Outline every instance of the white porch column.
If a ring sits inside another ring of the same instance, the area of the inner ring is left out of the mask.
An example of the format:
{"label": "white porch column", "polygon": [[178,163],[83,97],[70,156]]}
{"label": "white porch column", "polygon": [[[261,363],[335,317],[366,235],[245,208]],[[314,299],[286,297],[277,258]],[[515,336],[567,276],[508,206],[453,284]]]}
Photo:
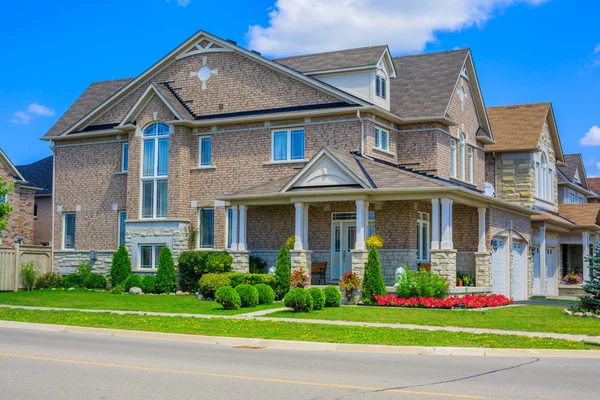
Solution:
{"label": "white porch column", "polygon": [[546,245],[546,228],[545,224],[540,227],[540,247],[539,251],[540,251],[539,257],[540,267],[540,289],[543,295],[547,295],[547,268]]}
{"label": "white porch column", "polygon": [[304,218],[304,203],[295,203],[295,237],[294,250],[304,250],[303,238],[304,232],[303,226]]}
{"label": "white porch column", "polygon": [[439,199],[431,199],[432,205],[432,209],[431,220],[432,226],[431,249],[440,249],[440,212]]}
{"label": "white porch column", "polygon": [[478,252],[487,252],[486,239],[486,208],[482,207],[478,209],[478,226],[479,232]]}
{"label": "white porch column", "polygon": [[232,228],[232,235],[231,250],[238,250],[238,243],[239,239],[238,234],[239,227],[238,220],[238,206],[236,205],[231,207],[232,211],[232,222],[231,220]]}
{"label": "white porch column", "polygon": [[590,233],[588,232],[583,232],[582,234],[583,256],[583,276],[584,282],[590,279],[590,273],[589,262],[585,260],[590,253],[589,251],[590,243]]}
{"label": "white porch column", "polygon": [[365,201],[361,200],[356,200],[356,235],[355,250],[365,250]]}
{"label": "white porch column", "polygon": [[239,205],[239,231],[238,246],[238,250],[247,250],[247,242],[246,244],[247,238],[247,206],[243,205]]}
{"label": "white porch column", "polygon": [[309,249],[308,236],[308,220],[309,208],[309,204],[304,204],[303,213],[303,238],[302,243],[303,241],[304,250],[308,250]]}
{"label": "white porch column", "polygon": [[365,242],[366,240],[366,239],[369,235],[369,202],[367,201],[365,201],[365,210],[364,214],[365,222]]}
{"label": "white porch column", "polygon": [[441,229],[442,233],[441,249],[453,249],[452,232],[452,205],[453,201],[450,199],[441,199],[442,217],[442,225]]}

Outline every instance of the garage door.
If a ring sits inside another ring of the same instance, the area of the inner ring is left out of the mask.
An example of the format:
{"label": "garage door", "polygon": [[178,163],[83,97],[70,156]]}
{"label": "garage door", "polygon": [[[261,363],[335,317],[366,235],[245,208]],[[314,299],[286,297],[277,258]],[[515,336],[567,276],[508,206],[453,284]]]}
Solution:
{"label": "garage door", "polygon": [[534,295],[538,295],[539,296],[543,295],[542,288],[542,284],[540,279],[541,275],[540,256],[540,250],[539,246],[533,246],[533,251],[532,249],[533,255],[534,266],[533,287],[533,291]]}
{"label": "garage door", "polygon": [[492,289],[494,294],[502,294],[508,297],[508,288],[506,276],[508,271],[506,252],[506,248],[507,238],[501,238],[495,237],[492,242]]}
{"label": "garage door", "polygon": [[557,252],[555,247],[548,247],[546,250],[546,256],[548,280],[547,283],[547,291],[548,295],[554,296],[558,296],[558,281],[557,258]]}
{"label": "garage door", "polygon": [[524,271],[524,251],[526,246],[522,241],[514,239],[512,249],[513,250],[512,257],[513,264],[512,289],[512,298],[517,300],[526,299],[526,285],[527,279],[526,274]]}

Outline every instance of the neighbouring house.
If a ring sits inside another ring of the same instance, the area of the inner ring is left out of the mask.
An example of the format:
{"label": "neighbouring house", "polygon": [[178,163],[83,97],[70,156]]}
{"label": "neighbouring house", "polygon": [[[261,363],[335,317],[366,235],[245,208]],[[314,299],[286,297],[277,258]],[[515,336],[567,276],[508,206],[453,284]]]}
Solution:
{"label": "neighbouring house", "polygon": [[[469,292],[496,291],[520,300],[533,294],[533,268],[528,262],[532,215],[543,215],[529,203],[515,204],[512,198],[493,197],[485,193],[487,147],[495,143],[470,50],[461,50],[393,58],[385,45],[272,60],[201,30],[135,78],[92,83],[42,139],[50,141],[54,152],[54,267],[67,267],[89,260],[97,272],[106,273],[118,244],[126,245],[135,273],[155,273],[160,249],[168,245],[176,257],[187,248],[228,250],[233,256],[235,270],[248,271],[250,254],[262,257],[272,266],[287,237],[296,235],[291,257],[293,268],[327,261],[327,282],[336,282],[347,270],[363,274],[367,256],[365,239],[375,231],[385,239],[380,254],[385,282],[392,285],[398,267],[429,264],[434,272],[447,277],[454,291],[457,272],[472,275],[476,284]],[[493,264],[512,276],[493,289]],[[190,230],[199,229],[196,242],[190,243]]]}
{"label": "neighbouring house", "polygon": [[[595,199],[598,195],[589,188],[584,166],[580,154],[564,155],[551,103],[538,103],[495,107],[488,107],[488,114],[496,143],[486,147],[486,180],[492,183],[499,198],[530,208],[539,212],[531,216],[532,236],[530,260],[529,280],[533,286],[533,294],[540,296],[574,295],[573,287],[562,285],[562,277],[572,270],[583,272],[583,279],[589,278],[589,268],[585,257],[589,255],[591,243],[600,241],[599,206],[595,204],[588,204],[588,199]],[[500,286],[500,282],[522,280],[521,271],[515,276],[515,267],[508,271],[501,270],[500,263],[493,263],[494,286]],[[497,246],[493,246],[492,260],[510,256],[507,250],[502,250],[502,254],[495,257]]]}
{"label": "neighbouring house", "polygon": [[0,232],[0,246],[5,247],[13,247],[17,244],[28,245],[32,245],[34,240],[34,201],[35,193],[39,188],[31,185],[24,177],[0,148],[0,178],[12,186],[12,190],[6,195],[0,196],[0,203],[8,202],[12,209],[8,216],[8,223],[5,231]]}
{"label": "neighbouring house", "polygon": [[53,157],[50,156],[30,164],[17,166],[16,168],[29,183],[29,185],[40,188],[35,194],[33,216],[33,245],[49,246],[52,239],[52,183]]}
{"label": "neighbouring house", "polygon": [[591,197],[587,197],[589,202],[598,203],[600,202],[600,177],[590,177],[586,180],[588,181],[588,186],[590,190],[590,191],[595,195]]}

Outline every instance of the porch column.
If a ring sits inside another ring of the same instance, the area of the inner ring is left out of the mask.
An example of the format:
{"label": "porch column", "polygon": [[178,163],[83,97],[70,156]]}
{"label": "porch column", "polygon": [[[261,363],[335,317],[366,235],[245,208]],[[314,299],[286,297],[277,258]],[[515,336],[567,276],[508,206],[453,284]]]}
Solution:
{"label": "porch column", "polygon": [[232,211],[232,222],[231,220],[232,228],[232,235],[231,250],[238,250],[238,243],[239,239],[238,234],[239,229],[238,222],[238,207],[239,206],[235,205],[231,207]]}
{"label": "porch column", "polygon": [[247,206],[243,205],[239,205],[239,231],[238,246],[238,250],[247,250],[247,231],[246,233],[247,227]]}
{"label": "porch column", "polygon": [[486,208],[482,207],[478,209],[478,226],[479,232],[478,252],[487,252],[486,239]]}
{"label": "porch column", "polygon": [[540,228],[540,250],[539,248],[540,253],[539,257],[540,263],[540,289],[542,295],[547,295],[547,271],[546,248],[546,227],[544,223]]}
{"label": "porch column", "polygon": [[369,202],[367,201],[365,201],[365,210],[364,215],[365,225],[365,241],[368,236],[369,230]]}
{"label": "porch column", "polygon": [[309,250],[308,235],[308,222],[309,204],[304,204],[303,211],[303,238],[302,243],[303,241],[304,250]]}
{"label": "porch column", "polygon": [[295,237],[294,250],[304,250],[303,238],[304,232],[303,226],[304,220],[304,203],[295,203]]}
{"label": "porch column", "polygon": [[361,200],[356,200],[356,235],[355,250],[365,250],[365,201]]}
{"label": "porch column", "polygon": [[582,234],[583,256],[583,278],[584,282],[590,279],[590,272],[589,263],[586,259],[589,254],[590,254],[589,250],[590,244],[590,233],[588,232],[583,232]]}
{"label": "porch column", "polygon": [[453,249],[452,232],[452,205],[453,201],[450,199],[441,199],[442,217],[442,236],[441,249]]}
{"label": "porch column", "polygon": [[431,249],[440,249],[440,216],[439,199],[431,199],[432,205],[432,211],[431,218],[432,228]]}

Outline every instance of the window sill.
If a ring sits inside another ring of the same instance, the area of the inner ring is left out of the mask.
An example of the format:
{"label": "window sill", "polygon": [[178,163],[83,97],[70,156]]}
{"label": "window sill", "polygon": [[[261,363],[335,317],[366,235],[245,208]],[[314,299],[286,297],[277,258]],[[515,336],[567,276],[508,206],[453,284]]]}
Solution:
{"label": "window sill", "polygon": [[372,150],[383,153],[388,155],[395,156],[396,156],[396,153],[390,152],[389,150],[385,150],[381,148],[375,147],[373,147]]}
{"label": "window sill", "polygon": [[126,171],[117,171],[119,172],[115,172],[114,175],[127,175],[128,172]]}
{"label": "window sill", "polygon": [[212,165],[208,165],[206,166],[201,166],[195,167],[190,169],[190,171],[203,170],[216,170],[216,167]]}
{"label": "window sill", "polygon": [[305,163],[309,161],[305,159],[301,159],[303,160],[290,160],[276,161],[272,161],[263,163],[263,166],[273,165],[286,164],[292,164]]}
{"label": "window sill", "polygon": [[143,272],[155,273],[159,270],[155,268],[135,268],[137,269],[132,269],[132,273]]}
{"label": "window sill", "polygon": [[464,184],[471,186],[475,188],[477,186],[472,182],[471,182],[454,177],[452,177],[448,178],[452,181],[453,181]]}

